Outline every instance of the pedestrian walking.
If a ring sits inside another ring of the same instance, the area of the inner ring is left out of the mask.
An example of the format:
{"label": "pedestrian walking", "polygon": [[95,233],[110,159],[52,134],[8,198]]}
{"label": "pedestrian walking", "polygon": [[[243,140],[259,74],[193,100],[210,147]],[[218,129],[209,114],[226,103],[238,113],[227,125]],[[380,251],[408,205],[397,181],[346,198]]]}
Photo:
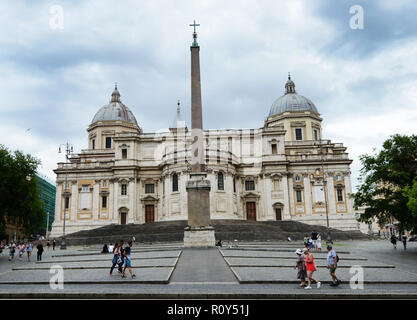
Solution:
{"label": "pedestrian walking", "polygon": [[47,244],[47,248],[49,252],[50,246],[50,242],[48,239]]}
{"label": "pedestrian walking", "polygon": [[396,234],[392,234],[391,239],[391,243],[393,244],[393,248],[396,249],[397,247],[397,239],[395,235]]}
{"label": "pedestrian walking", "polygon": [[55,250],[56,242],[56,241],[54,238],[52,242],[53,250]]}
{"label": "pedestrian walking", "polygon": [[21,242],[18,247],[19,256],[19,260],[21,261],[24,253],[25,251],[25,246],[23,242]]}
{"label": "pedestrian walking", "polygon": [[129,240],[128,245],[123,251],[124,257],[124,267],[122,273],[122,278],[126,278],[125,273],[126,269],[128,269],[130,274],[131,274],[132,279],[136,277],[136,276],[133,272],[131,264],[131,249],[133,242]]}
{"label": "pedestrian walking", "polygon": [[42,241],[39,241],[36,248],[37,248],[37,261],[41,261],[42,259],[42,254],[44,250],[43,246],[41,242]]}
{"label": "pedestrian walking", "polygon": [[113,253],[115,248],[115,247],[111,242],[108,247],[108,251],[109,253]]}
{"label": "pedestrian walking", "polygon": [[329,269],[330,275],[332,278],[332,282],[329,286],[338,286],[341,282],[337,277],[335,273],[335,272],[337,268],[337,263],[339,259],[337,254],[335,250],[333,249],[331,244],[328,244],[327,247],[328,252],[327,261],[327,268]]}
{"label": "pedestrian walking", "polygon": [[313,246],[313,247],[316,251],[317,247],[317,239],[318,233],[315,231],[313,231],[311,237],[312,242]]}
{"label": "pedestrian walking", "polygon": [[402,239],[404,250],[406,250],[407,240],[407,238],[405,234],[404,236],[403,234]]}
{"label": "pedestrian walking", "polygon": [[307,235],[305,235],[304,238],[303,242],[306,249],[307,248],[309,247],[309,239]]}
{"label": "pedestrian walking", "polygon": [[297,279],[299,279],[301,280],[300,287],[305,287],[306,283],[305,284],[305,280],[307,276],[306,270],[305,257],[301,249],[297,249],[295,253],[296,253],[298,257],[296,263],[296,267],[295,265],[294,269],[298,269],[297,274]]}
{"label": "pedestrian walking", "polygon": [[30,258],[33,250],[33,244],[29,241],[28,241],[26,250],[28,259],[28,262],[30,262]]}
{"label": "pedestrian walking", "polygon": [[112,267],[110,269],[110,276],[111,276],[113,271],[116,266],[117,264],[119,273],[122,273],[123,269],[122,271],[123,260],[121,258],[122,253],[120,245],[117,243],[115,243],[114,247],[112,263]]}
{"label": "pedestrian walking", "polygon": [[322,247],[321,238],[320,234],[318,234],[317,239],[317,250],[320,251],[321,251]]}
{"label": "pedestrian walking", "polygon": [[313,273],[317,270],[314,262],[314,258],[310,251],[306,248],[304,249],[303,248],[303,253],[304,253],[306,257],[305,260],[306,264],[307,274],[308,286],[304,288],[307,289],[311,289],[311,281],[313,281],[317,284],[317,288],[320,288],[321,284],[321,282],[320,282],[314,278],[313,277]]}
{"label": "pedestrian walking", "polygon": [[8,260],[11,261],[13,261],[14,257],[15,251],[16,246],[14,242],[11,242],[9,246],[9,256]]}

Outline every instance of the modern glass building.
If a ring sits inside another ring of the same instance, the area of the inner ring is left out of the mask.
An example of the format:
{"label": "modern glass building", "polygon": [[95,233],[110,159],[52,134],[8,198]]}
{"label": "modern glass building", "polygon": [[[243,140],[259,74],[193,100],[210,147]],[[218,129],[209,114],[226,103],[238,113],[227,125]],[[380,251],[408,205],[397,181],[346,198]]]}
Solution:
{"label": "modern glass building", "polygon": [[[43,177],[38,174],[37,176],[38,180],[38,186],[40,189],[40,197],[44,204],[45,209],[46,213],[46,219],[44,223],[43,229],[45,234],[47,227],[50,232],[52,228],[52,223],[54,222],[55,212],[55,203],[56,187],[54,183],[44,176]],[[49,216],[49,221],[48,219]]]}

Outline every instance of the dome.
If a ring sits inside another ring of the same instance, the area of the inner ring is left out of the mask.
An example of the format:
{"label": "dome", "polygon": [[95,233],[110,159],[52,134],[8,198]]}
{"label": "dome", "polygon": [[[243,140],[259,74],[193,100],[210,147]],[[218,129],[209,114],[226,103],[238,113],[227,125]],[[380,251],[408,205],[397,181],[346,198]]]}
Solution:
{"label": "dome", "polygon": [[296,93],[295,89],[295,85],[291,78],[289,74],[288,80],[285,85],[286,93],[275,101],[272,105],[270,111],[269,116],[271,116],[285,112],[289,112],[310,111],[319,114],[319,113],[312,101],[305,97]]}
{"label": "dome", "polygon": [[115,89],[114,89],[110,103],[106,105],[99,109],[92,120],[91,124],[101,121],[121,121],[128,122],[133,124],[138,125],[136,119],[130,109],[123,104],[120,99],[120,94],[118,90],[116,85]]}

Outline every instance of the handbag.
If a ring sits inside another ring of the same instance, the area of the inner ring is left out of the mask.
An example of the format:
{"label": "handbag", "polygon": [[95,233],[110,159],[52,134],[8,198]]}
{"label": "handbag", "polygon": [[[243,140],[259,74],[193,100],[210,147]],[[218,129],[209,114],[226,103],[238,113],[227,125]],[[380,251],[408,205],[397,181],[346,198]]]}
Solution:
{"label": "handbag", "polygon": [[117,259],[117,264],[121,264],[122,262],[121,258],[119,256]]}

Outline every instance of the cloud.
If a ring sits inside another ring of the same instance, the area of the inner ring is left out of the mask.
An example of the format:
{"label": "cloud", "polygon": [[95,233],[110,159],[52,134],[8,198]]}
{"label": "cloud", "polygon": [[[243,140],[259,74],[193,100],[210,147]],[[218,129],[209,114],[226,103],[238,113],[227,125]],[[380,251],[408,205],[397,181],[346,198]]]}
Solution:
{"label": "cloud", "polygon": [[[44,164],[40,171],[53,179],[56,163],[65,159],[57,153],[58,145],[70,141],[78,152],[87,147],[87,127],[97,110],[109,101],[115,83],[117,81],[122,100],[132,111],[144,132],[154,132],[171,124],[175,116],[177,99],[181,99],[182,113],[190,126],[190,50],[192,28],[188,26],[195,18],[201,25],[198,29],[200,52],[204,125],[206,129],[227,128],[261,128],[274,100],[283,94],[287,73],[291,72],[297,91],[313,101],[324,119],[324,137],[344,144],[353,160],[352,169],[355,185],[360,166],[358,156],[380,146],[384,139],[395,133],[413,133],[413,122],[417,116],[417,68],[415,62],[417,54],[417,23],[414,18],[417,8],[414,1],[333,1],[329,0],[259,1],[182,0],[173,2],[159,0],[114,2],[109,0],[77,1],[60,1],[64,14],[64,29],[50,29],[50,7],[57,4],[49,1],[15,2],[1,1],[2,25],[0,32],[0,67],[4,75],[0,80],[0,134],[0,142],[14,149],[21,149],[39,156]],[[349,29],[349,7],[355,4],[363,5],[365,15],[364,30]]]}

